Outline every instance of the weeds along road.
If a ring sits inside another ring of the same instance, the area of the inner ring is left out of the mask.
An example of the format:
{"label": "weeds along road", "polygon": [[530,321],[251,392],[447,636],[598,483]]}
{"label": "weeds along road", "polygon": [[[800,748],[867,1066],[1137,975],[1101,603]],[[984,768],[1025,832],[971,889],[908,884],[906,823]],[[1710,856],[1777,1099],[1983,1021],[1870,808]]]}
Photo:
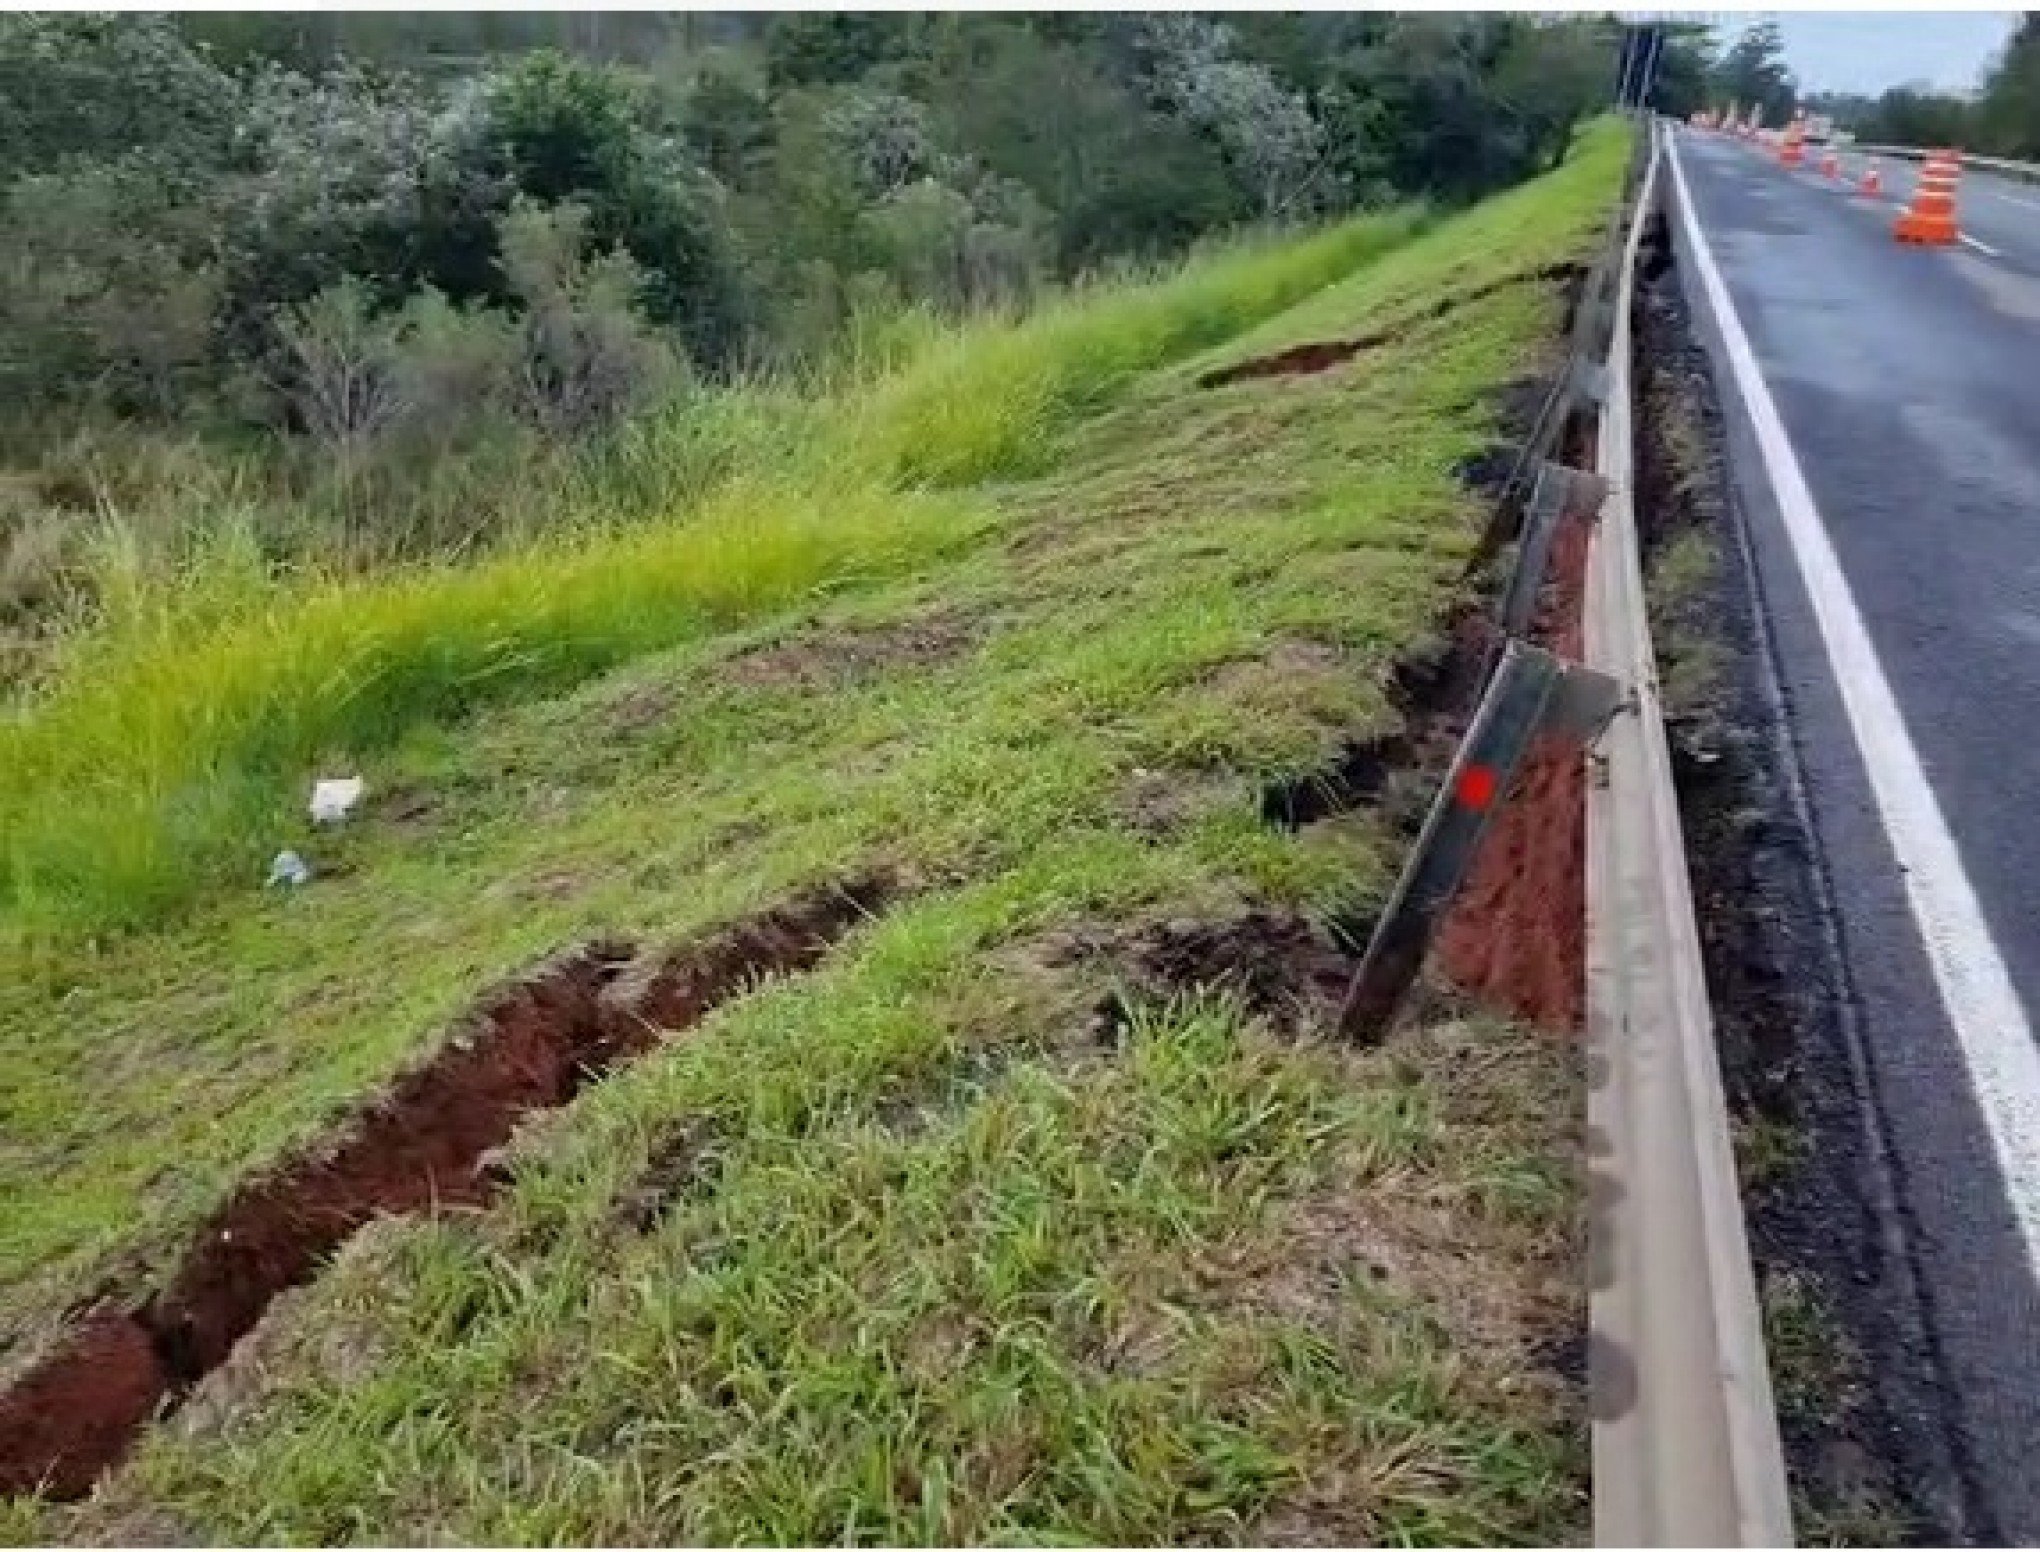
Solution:
{"label": "weeds along road", "polygon": [[[1929,1357],[1975,1536],[2029,1542],[2040,1537],[2040,1346],[2035,1264],[2040,1251],[2040,1071],[2029,1011],[2040,1007],[2040,829],[2028,817],[2040,768],[2040,373],[2040,193],[1964,174],[1958,202],[1963,225],[1983,246],[1917,250],[1891,238],[1895,202],[1870,200],[1812,172],[1787,172],[1757,148],[1721,136],[1678,132],[1669,220],[1682,281],[1723,402],[1734,491],[1741,503],[1857,1014],[1869,1126],[1883,1128],[1898,1231],[1918,1279]],[[1886,163],[1886,193],[1909,191],[1912,175]]]}

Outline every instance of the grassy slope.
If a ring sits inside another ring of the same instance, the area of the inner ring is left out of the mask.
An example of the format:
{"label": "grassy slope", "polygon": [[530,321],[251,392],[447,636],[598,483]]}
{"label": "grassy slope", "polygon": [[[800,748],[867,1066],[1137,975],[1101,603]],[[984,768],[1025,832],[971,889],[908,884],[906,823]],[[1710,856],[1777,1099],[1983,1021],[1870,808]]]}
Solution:
{"label": "grassy slope", "polygon": [[[156,923],[212,885],[247,881],[292,816],[299,779],[309,762],[381,746],[418,721],[571,684],[618,663],[787,606],[819,586],[900,572],[968,541],[996,516],[962,486],[1044,466],[1069,422],[1109,401],[1134,375],[1225,339],[1342,276],[1407,235],[1421,216],[1403,211],[1355,219],[1298,243],[1246,243],[1191,263],[1156,283],[1082,290],[1016,322],[990,320],[935,333],[900,366],[838,394],[805,395],[770,386],[721,393],[635,435],[557,539],[521,554],[391,578],[238,586],[211,578],[118,599],[110,621],[75,645],[67,671],[36,704],[0,719],[0,929],[33,940]],[[677,515],[686,517],[612,531],[618,510]]]}
{"label": "grassy slope", "polygon": [[[4,1281],[17,1334],[113,1269],[153,1260],[239,1174],[387,1075],[482,984],[565,939],[599,929],[662,938],[768,900],[792,884],[875,855],[905,863],[934,887],[857,938],[825,972],[751,996],[526,1137],[512,1194],[484,1217],[364,1235],[221,1392],[158,1433],[92,1520],[222,1538],[919,1539],[1325,1534],[1471,1540],[1571,1533],[1580,1460],[1561,1388],[1535,1376],[1533,1344],[1568,1307],[1567,1063],[1554,1051],[1455,1025],[1368,1058],[1277,1040],[1226,1004],[1158,1011],[1116,1052],[1084,1039],[1097,973],[1050,966],[1037,945],[1058,929],[1263,899],[1326,908],[1381,892],[1391,844],[1364,815],[1291,838],[1258,825],[1254,789],[1386,718],[1386,665],[1435,618],[1468,551],[1475,515],[1449,470],[1487,434],[1490,392],[1532,365],[1556,315],[1550,286],[1505,288],[1324,376],[1197,391],[1188,367],[1146,379],[1049,458],[974,460],[930,472],[957,479],[1031,464],[1032,477],[972,488],[974,545],[738,635],[707,635],[558,698],[509,706],[456,735],[418,727],[368,764],[379,810],[319,852],[328,876],[300,897],[214,900],[188,921],[97,950],[52,949],[0,996],[6,1096]],[[1225,358],[1406,316],[1430,298],[1579,251],[1614,189],[1620,148],[1604,140],[1559,174],[1426,235],[1222,352]],[[712,1159],[648,1235],[621,1231],[614,1205],[681,1126],[699,1128]]]}

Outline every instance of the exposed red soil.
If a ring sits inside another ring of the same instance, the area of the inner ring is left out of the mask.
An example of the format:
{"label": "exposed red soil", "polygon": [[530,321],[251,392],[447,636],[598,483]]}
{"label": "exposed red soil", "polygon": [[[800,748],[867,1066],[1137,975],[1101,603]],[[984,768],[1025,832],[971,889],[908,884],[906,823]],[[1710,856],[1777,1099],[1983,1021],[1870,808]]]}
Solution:
{"label": "exposed red soil", "polygon": [[99,1308],[0,1397],[0,1492],[79,1496],[126,1451],[141,1427],[222,1362],[281,1292],[308,1281],[349,1236],[375,1217],[486,1203],[502,1185],[485,1161],[527,1115],[564,1104],[588,1083],[690,1024],[761,977],[806,969],[894,892],[889,881],[873,876],[815,890],[670,951],[637,959],[626,945],[598,944],[575,950],[487,997],[445,1045],[327,1139],[239,1189],[199,1233],[164,1290],[134,1310]]}
{"label": "exposed red soil", "polygon": [[1198,379],[1200,387],[1213,388],[1241,381],[1289,375],[1307,375],[1325,371],[1389,340],[1393,336],[1384,330],[1346,340],[1313,341],[1206,373]]}
{"label": "exposed red soil", "polygon": [[87,1317],[53,1353],[0,1397],[0,1489],[10,1494],[31,1491],[41,1482],[54,1497],[82,1496],[105,1465],[121,1457],[135,1434],[152,1418],[168,1393],[171,1378],[158,1357],[149,1328],[133,1314],[103,1309]]}
{"label": "exposed red soil", "polygon": [[[1578,744],[1547,738],[1534,746],[1482,843],[1471,873],[1442,923],[1434,944],[1434,961],[1452,983],[1525,1021],[1563,1033],[1584,1028],[1584,970],[1585,762]],[[1581,614],[1591,525],[1574,519],[1554,537],[1550,575],[1534,633],[1540,642],[1568,660],[1577,661],[1581,647]]]}

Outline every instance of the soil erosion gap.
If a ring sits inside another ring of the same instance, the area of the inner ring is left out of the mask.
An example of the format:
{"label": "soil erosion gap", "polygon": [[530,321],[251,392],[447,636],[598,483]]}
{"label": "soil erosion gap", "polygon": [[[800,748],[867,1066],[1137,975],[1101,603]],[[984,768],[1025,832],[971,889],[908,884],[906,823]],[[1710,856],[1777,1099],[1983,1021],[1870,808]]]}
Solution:
{"label": "soil erosion gap", "polygon": [[818,888],[668,951],[638,956],[625,944],[599,943],[572,950],[485,998],[434,1056],[328,1138],[238,1189],[199,1233],[165,1288],[135,1309],[95,1309],[0,1398],[0,1493],[76,1498],[124,1455],[141,1428],[220,1364],[281,1292],[311,1280],[334,1251],[373,1217],[487,1203],[503,1183],[486,1162],[525,1116],[565,1104],[592,1082],[766,977],[809,969],[849,930],[881,909],[896,891],[892,881],[873,875]]}

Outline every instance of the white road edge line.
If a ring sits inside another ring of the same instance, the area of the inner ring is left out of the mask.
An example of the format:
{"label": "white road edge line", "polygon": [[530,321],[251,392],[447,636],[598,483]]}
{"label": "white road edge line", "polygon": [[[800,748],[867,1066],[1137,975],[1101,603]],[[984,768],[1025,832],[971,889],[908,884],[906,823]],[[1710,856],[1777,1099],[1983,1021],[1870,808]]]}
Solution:
{"label": "white road edge line", "polygon": [[2002,258],[2000,251],[1984,243],[1965,233],[1959,233],[1960,241],[1965,245],[1991,258]]}
{"label": "white road edge line", "polygon": [[1991,933],[1804,477],[1803,472],[1699,221],[1675,143],[1670,158],[1685,235],[1749,417],[1868,777],[1946,1013],[1956,1035],[2032,1267],[2040,1272],[2040,1049]]}

